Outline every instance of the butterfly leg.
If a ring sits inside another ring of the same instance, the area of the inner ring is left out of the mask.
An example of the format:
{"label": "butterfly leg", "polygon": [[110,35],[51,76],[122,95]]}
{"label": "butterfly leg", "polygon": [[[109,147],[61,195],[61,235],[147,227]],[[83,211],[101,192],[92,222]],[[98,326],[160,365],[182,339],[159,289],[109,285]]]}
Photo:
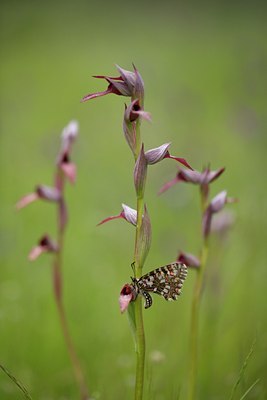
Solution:
{"label": "butterfly leg", "polygon": [[134,273],[135,271],[135,261],[131,263],[131,267]]}

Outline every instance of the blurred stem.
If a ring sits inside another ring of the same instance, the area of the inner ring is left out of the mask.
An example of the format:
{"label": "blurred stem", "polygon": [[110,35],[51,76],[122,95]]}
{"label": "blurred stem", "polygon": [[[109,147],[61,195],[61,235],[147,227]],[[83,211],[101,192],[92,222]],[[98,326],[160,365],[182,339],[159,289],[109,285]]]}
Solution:
{"label": "blurred stem", "polygon": [[[194,288],[192,304],[191,313],[191,320],[190,335],[189,344],[190,348],[189,371],[188,400],[195,400],[196,398],[197,367],[198,361],[198,347],[199,325],[199,316],[201,297],[203,286],[204,276],[207,263],[208,251],[208,237],[203,239],[203,243],[201,251],[200,262],[200,267],[196,271],[197,274]],[[201,190],[201,201],[202,215],[203,217],[206,208],[207,202],[207,198]]]}
{"label": "blurred stem", "polygon": [[[63,255],[64,233],[64,228],[61,227],[60,220],[60,204],[58,210],[58,235],[57,240],[58,246],[58,250],[55,256],[53,268],[53,280],[54,294],[59,316],[62,331],[72,365],[74,373],[75,378],[80,391],[80,396],[81,400],[88,400],[89,398],[88,390],[85,381],[80,362],[77,355],[74,344],[72,340],[68,326],[64,307],[62,297],[62,288],[63,284],[62,273],[62,259]],[[63,180],[64,178],[61,174],[62,184],[61,190],[63,195]]]}
{"label": "blurred stem", "polygon": [[[139,294],[134,304],[135,316],[136,331],[135,335],[136,339],[136,369],[135,392],[135,400],[142,400],[143,396],[144,376],[145,350],[145,334],[144,330],[143,315],[142,298]],[[134,255],[135,269],[134,273],[137,279],[142,276],[142,269],[143,265],[141,264],[138,246],[139,239],[142,223],[142,219],[144,207],[144,197],[137,197],[137,222],[136,226],[135,247]],[[138,154],[134,155],[136,160],[140,151],[140,123],[138,118],[136,125],[136,143],[136,147],[138,150]]]}

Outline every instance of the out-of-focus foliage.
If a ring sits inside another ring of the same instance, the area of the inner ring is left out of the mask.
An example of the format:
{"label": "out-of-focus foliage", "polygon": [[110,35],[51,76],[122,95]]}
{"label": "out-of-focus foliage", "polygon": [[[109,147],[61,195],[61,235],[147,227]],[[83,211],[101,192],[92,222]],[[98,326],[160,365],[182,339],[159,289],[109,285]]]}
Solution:
{"label": "out-of-focus foliage", "polygon": [[[76,398],[76,389],[60,330],[52,294],[50,260],[49,254],[32,264],[27,261],[27,253],[43,233],[55,233],[53,204],[34,204],[19,213],[14,212],[14,204],[24,194],[32,191],[36,184],[52,184],[52,173],[62,128],[73,118],[80,122],[80,133],[73,156],[78,166],[77,184],[67,192],[70,216],[64,259],[64,297],[71,330],[95,399],[111,400],[132,397],[135,363],[132,339],[126,316],[119,313],[118,297],[121,287],[130,279],[133,250],[134,229],[122,219],[96,228],[97,223],[108,215],[116,214],[124,202],[134,209],[133,159],[123,135],[122,124],[125,98],[112,95],[83,104],[79,100],[88,93],[104,89],[105,83],[90,77],[96,74],[116,75],[114,62],[128,70],[134,61],[142,75],[146,88],[145,109],[152,113],[153,124],[142,122],[145,150],[172,141],[172,153],[184,157],[197,170],[210,163],[213,170],[225,166],[227,171],[212,187],[212,195],[227,188],[229,196],[239,197],[239,203],[228,206],[235,215],[235,225],[227,235],[213,238],[202,308],[199,375],[199,399],[227,399],[238,376],[239,370],[256,336],[254,351],[237,393],[237,399],[260,377],[259,381],[246,399],[262,399],[266,398],[266,287],[267,276],[266,259],[266,132],[267,122],[266,103],[267,83],[266,8],[251,2],[237,4],[171,2],[97,3],[87,1],[59,2],[1,1],[1,187],[0,362],[28,387],[32,397],[40,400]],[[144,312],[147,337],[147,358],[145,399],[175,400],[179,391],[184,399],[187,366],[189,318],[194,276],[192,270],[185,284],[183,295],[177,302],[170,304],[156,297],[152,308]],[[152,246],[146,265],[146,271],[175,260],[179,249],[197,254],[200,246],[200,229],[199,197],[196,187],[178,184],[159,198],[156,194],[163,184],[175,176],[177,163],[168,159],[149,167],[146,201],[152,225]],[[18,399],[19,393],[15,385],[0,371],[0,399]]]}

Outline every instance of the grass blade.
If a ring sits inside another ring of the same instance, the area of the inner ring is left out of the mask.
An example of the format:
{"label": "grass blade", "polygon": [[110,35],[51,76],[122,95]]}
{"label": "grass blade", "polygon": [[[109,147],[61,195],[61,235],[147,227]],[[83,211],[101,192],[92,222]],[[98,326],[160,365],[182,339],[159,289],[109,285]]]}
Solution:
{"label": "grass blade", "polygon": [[17,380],[17,378],[12,375],[4,366],[0,364],[0,367],[2,370],[15,384],[22,392],[27,400],[32,400],[32,398],[27,390],[21,382]]}
{"label": "grass blade", "polygon": [[234,398],[234,396],[242,378],[244,375],[246,368],[248,364],[249,360],[251,357],[253,353],[255,344],[256,342],[256,338],[255,338],[252,344],[248,354],[244,361],[244,362],[240,370],[238,378],[234,386],[233,387],[230,398],[230,400],[233,400]]}
{"label": "grass blade", "polygon": [[257,379],[248,389],[240,399],[241,400],[243,400],[247,395],[254,387],[260,380],[261,379]]}

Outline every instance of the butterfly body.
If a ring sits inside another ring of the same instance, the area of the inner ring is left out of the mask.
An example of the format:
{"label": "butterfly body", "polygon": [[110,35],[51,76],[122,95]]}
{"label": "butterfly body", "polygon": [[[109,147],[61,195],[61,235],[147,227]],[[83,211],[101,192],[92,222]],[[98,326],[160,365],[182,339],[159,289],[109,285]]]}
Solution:
{"label": "butterfly body", "polygon": [[137,296],[137,294],[141,294],[145,299],[145,308],[149,308],[152,304],[152,298],[149,292],[161,295],[167,300],[176,300],[181,293],[182,286],[187,275],[187,269],[186,265],[179,262],[176,262],[160,267],[144,275],[140,279],[132,278],[133,287]]}

